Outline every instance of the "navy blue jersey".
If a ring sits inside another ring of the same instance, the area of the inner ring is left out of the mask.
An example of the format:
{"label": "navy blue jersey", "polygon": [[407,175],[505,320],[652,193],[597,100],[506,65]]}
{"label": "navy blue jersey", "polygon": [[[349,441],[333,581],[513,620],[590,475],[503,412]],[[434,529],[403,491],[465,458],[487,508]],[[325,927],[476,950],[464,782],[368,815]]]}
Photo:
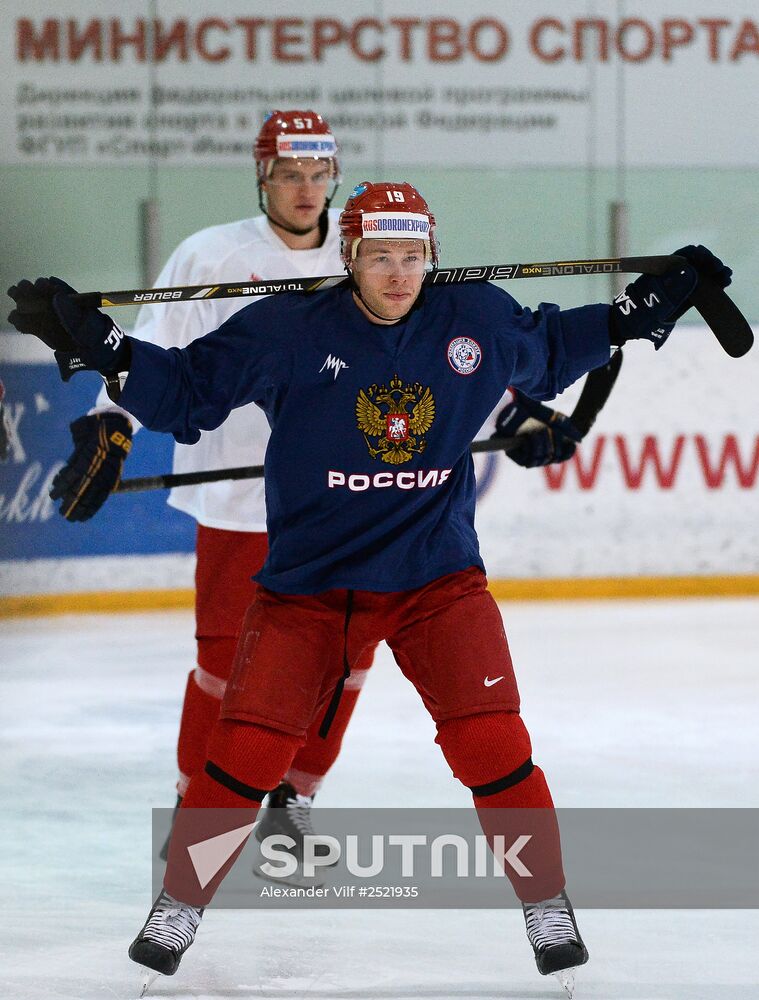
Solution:
{"label": "navy blue jersey", "polygon": [[337,587],[387,592],[416,588],[445,574],[482,563],[474,528],[475,482],[469,445],[509,384],[535,398],[551,399],[587,371],[609,360],[608,305],[596,305],[563,311],[551,304],[529,311],[494,284],[429,286],[408,318],[392,327],[370,323],[358,308],[345,285],[318,294],[269,297],[244,307],[218,329],[179,351],[132,340],[132,364],[120,403],[150,429],[172,433],[178,442],[195,443],[203,431],[219,426],[232,409],[253,401],[265,409],[272,431],[264,464],[270,554],[256,581],[282,593],[316,593]]}

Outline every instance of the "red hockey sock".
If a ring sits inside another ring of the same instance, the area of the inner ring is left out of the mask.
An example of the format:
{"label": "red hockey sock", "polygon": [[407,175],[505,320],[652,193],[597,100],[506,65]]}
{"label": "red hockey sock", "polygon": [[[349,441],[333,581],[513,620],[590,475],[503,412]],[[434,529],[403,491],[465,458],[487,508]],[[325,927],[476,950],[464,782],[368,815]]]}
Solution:
{"label": "red hockey sock", "polygon": [[298,752],[285,776],[285,780],[294,787],[299,794],[313,796],[318,789],[324,777],[334,763],[339,753],[345,731],[355,708],[359,694],[374,658],[374,648],[361,654],[352,668],[350,676],[346,681],[338,709],[325,739],[319,736],[319,730],[323,717],[323,710],[312,723],[308,731],[305,743]]}
{"label": "red hockey sock", "polygon": [[[516,712],[494,712],[445,721],[439,725],[437,739],[455,776],[471,789],[481,825],[493,848],[495,837],[503,837],[502,848],[496,852],[519,898],[525,902],[534,902],[553,897],[564,888],[565,880],[562,866],[560,838],[552,799],[543,771],[532,763],[530,739],[521,717]],[[523,838],[513,863],[502,856],[516,846],[518,838]]]}
{"label": "red hockey sock", "polygon": [[204,637],[198,639],[198,665],[188,678],[182,711],[177,750],[179,773],[177,792],[182,796],[186,793],[190,779],[204,767],[207,756],[207,749],[210,733],[219,716],[220,707],[237,644],[237,639],[226,637]]}
{"label": "red hockey sock", "polygon": [[224,719],[218,721],[213,730],[208,748],[208,760],[201,771],[192,778],[181,808],[223,808],[250,807],[253,796],[245,792],[236,791],[236,785],[263,792],[259,799],[278,784],[303,740],[298,737],[256,724]]}
{"label": "red hockey sock", "polygon": [[[265,794],[277,786],[301,743],[300,738],[258,725],[221,719],[214,728],[209,743],[209,758],[202,770],[193,776],[176,818],[171,838],[164,887],[173,897],[196,906],[207,905],[244,846],[259,808]],[[209,873],[207,866],[207,853],[214,850],[212,840],[225,835],[236,839],[233,851],[226,855],[226,842],[219,841],[221,864]],[[190,847],[201,848],[192,853]]]}

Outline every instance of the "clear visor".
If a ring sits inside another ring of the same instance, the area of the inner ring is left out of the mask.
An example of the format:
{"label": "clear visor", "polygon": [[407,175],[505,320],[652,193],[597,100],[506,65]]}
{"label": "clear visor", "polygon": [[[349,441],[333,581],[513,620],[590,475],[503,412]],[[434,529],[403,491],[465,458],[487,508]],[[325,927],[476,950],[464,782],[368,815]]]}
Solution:
{"label": "clear visor", "polygon": [[323,189],[336,182],[336,165],[334,159],[328,158],[315,160],[311,159],[280,158],[270,160],[267,165],[266,174],[266,181],[267,185],[288,189],[308,186]]}
{"label": "clear visor", "polygon": [[373,240],[363,240],[359,238],[353,241],[352,250],[352,269],[359,273],[389,275],[420,275],[432,269],[430,246],[426,241],[410,239],[378,242]]}

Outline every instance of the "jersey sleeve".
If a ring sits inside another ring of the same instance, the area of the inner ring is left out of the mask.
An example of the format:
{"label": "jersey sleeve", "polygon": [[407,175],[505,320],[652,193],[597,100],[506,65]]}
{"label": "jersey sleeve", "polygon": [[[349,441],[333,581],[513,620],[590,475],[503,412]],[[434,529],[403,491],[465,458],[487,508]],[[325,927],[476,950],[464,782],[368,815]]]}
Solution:
{"label": "jersey sleeve", "polygon": [[292,354],[281,316],[284,310],[279,306],[279,322],[269,300],[261,300],[242,309],[216,330],[194,341],[184,348],[165,348],[130,337],[132,356],[129,373],[119,403],[149,429],[171,433],[179,443],[192,444],[198,441],[202,430],[211,430],[221,425],[233,409],[255,401],[266,409],[288,383],[292,366]]}
{"label": "jersey sleeve", "polygon": [[[132,333],[133,337],[141,341],[163,347],[184,347],[216,326],[206,302],[202,302],[145,304],[139,310]],[[191,237],[179,245],[170,256],[154,283],[156,288],[181,286],[202,283],[207,279],[198,270],[208,265],[206,255],[197,251],[193,245],[198,239]],[[136,416],[111,401],[103,387],[99,392],[95,406],[89,413],[120,412],[131,421],[135,432],[142,426]]]}
{"label": "jersey sleeve", "polygon": [[495,289],[500,294],[499,317],[494,324],[494,343],[504,384],[519,389],[532,398],[543,400],[552,399],[587,372],[607,362],[611,353],[608,329],[609,305],[599,304],[564,310],[553,304],[543,302],[534,310],[521,306],[504,291]]}

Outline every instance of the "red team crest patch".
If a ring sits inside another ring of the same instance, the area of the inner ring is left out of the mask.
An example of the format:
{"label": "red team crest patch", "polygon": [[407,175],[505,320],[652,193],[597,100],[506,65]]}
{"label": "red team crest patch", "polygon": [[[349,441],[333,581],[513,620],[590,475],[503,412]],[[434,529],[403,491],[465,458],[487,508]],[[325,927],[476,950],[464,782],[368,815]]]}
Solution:
{"label": "red team crest patch", "polygon": [[386,436],[388,441],[395,442],[404,442],[408,440],[409,434],[409,419],[408,414],[386,414]]}
{"label": "red team crest patch", "polygon": [[472,373],[479,367],[482,357],[482,352],[478,342],[468,337],[457,337],[448,344],[447,355],[448,361],[453,370],[462,375],[468,375]]}

